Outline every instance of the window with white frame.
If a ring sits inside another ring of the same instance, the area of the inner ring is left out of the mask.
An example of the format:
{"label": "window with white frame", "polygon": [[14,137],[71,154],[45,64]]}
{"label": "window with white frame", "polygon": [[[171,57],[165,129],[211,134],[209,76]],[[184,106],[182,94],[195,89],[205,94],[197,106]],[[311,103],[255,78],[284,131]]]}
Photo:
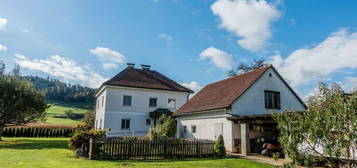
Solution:
{"label": "window with white frame", "polygon": [[122,119],[121,125],[121,129],[123,130],[127,130],[130,129],[130,119]]}
{"label": "window with white frame", "polygon": [[102,96],[102,103],[101,105],[103,108],[104,104],[105,98],[106,97]]}
{"label": "window with white frame", "polygon": [[132,96],[128,95],[123,95],[123,106],[131,106],[132,104]]}
{"label": "window with white frame", "polygon": [[149,100],[149,107],[157,107],[157,98],[150,97]]}
{"label": "window with white frame", "polygon": [[151,119],[146,119],[146,125],[151,125]]}
{"label": "window with white frame", "polygon": [[281,109],[280,96],[280,92],[272,91],[265,90],[265,107],[268,109]]}
{"label": "window with white frame", "polygon": [[197,130],[196,125],[192,125],[191,127],[191,131],[192,133],[196,133],[196,128]]}
{"label": "window with white frame", "polygon": [[168,99],[168,107],[171,108],[176,108],[176,99]]}

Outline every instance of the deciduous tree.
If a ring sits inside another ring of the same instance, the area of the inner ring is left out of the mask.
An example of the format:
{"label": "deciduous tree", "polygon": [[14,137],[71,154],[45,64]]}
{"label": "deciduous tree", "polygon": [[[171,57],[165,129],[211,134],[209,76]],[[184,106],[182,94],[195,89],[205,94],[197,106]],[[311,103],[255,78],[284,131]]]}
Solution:
{"label": "deciduous tree", "polygon": [[[342,158],[357,159],[356,152],[357,148],[357,94],[356,92],[351,95],[346,95],[339,85],[333,83],[331,86],[321,83],[319,86],[319,92],[315,95],[309,97],[307,102],[308,106],[308,110],[301,112],[287,112],[274,114],[274,117],[278,123],[278,127],[280,132],[280,136],[279,140],[286,154],[296,162],[313,163],[314,159],[317,157],[326,161],[333,167],[338,167],[346,163],[342,162]],[[351,163],[347,162],[348,166],[352,166]]]}
{"label": "deciduous tree", "polygon": [[31,83],[27,81],[20,80],[19,78],[15,76],[5,75],[1,75],[0,78],[0,141],[1,139],[1,135],[2,131],[6,124],[23,124],[32,121],[40,119],[45,119],[46,114],[45,111],[48,107],[47,102],[46,104],[44,93],[35,90]]}

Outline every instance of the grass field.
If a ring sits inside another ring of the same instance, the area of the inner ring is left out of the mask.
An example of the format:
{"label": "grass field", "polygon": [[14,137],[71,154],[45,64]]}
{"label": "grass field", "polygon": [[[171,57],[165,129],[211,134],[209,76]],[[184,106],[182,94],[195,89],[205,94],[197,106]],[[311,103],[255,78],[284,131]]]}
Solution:
{"label": "grass field", "polygon": [[74,120],[67,118],[55,118],[54,116],[64,115],[66,110],[71,110],[75,113],[79,114],[83,114],[88,111],[86,104],[80,103],[72,103],[54,102],[50,102],[51,107],[46,111],[47,113],[47,119],[45,122],[45,123],[54,124],[60,124],[71,125],[78,124],[79,122],[79,120]]}
{"label": "grass field", "polygon": [[135,161],[131,160],[121,161],[100,161],[81,159],[74,158],[72,151],[67,149],[67,139],[63,138],[3,138],[4,141],[0,142],[0,167],[3,168],[81,168],[122,168],[126,167],[135,168],[158,168],[162,167],[177,168],[248,168],[273,168],[274,166],[258,163],[248,160],[234,158],[214,159],[197,159],[175,160],[149,160]]}

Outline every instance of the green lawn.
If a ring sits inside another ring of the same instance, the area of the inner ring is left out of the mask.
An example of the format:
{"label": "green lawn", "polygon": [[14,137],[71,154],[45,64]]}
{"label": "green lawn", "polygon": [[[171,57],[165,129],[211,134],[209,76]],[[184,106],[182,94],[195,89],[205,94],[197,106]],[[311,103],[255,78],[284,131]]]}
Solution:
{"label": "green lawn", "polygon": [[77,168],[81,167],[86,168],[119,168],[123,167],[142,168],[155,168],[159,167],[182,168],[207,168],[205,167],[214,168],[273,168],[274,166],[267,165],[247,160],[234,158],[216,159],[197,159],[175,160],[155,160],[147,161],[143,160],[137,161],[100,161],[81,159],[77,159],[73,157],[73,152],[67,149],[67,139],[63,138],[3,138],[4,141],[0,142],[0,167],[3,168]]}
{"label": "green lawn", "polygon": [[79,120],[74,120],[67,118],[55,118],[54,116],[64,115],[64,112],[67,110],[71,110],[75,113],[82,114],[88,111],[85,106],[84,104],[72,103],[53,102],[50,102],[51,107],[46,111],[47,113],[47,119],[45,122],[45,123],[54,124],[60,124],[71,125],[78,124],[79,122]]}

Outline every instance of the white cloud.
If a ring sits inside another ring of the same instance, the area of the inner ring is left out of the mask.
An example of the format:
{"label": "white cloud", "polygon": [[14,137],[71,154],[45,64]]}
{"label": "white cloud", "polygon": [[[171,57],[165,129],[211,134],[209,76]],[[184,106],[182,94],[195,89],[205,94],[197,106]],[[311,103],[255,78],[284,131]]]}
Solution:
{"label": "white cloud", "polygon": [[279,55],[272,57],[271,61],[279,70],[283,75],[286,78],[290,81],[293,86],[297,86],[301,85],[310,84],[313,82],[324,81],[329,78],[329,76],[339,71],[349,71],[357,69],[357,32],[350,33],[345,29],[341,29],[331,34],[323,41],[317,45],[305,48],[299,49],[291,53],[288,57],[284,59]]}
{"label": "white cloud", "polygon": [[15,54],[15,62],[22,67],[27,68],[33,70],[37,70],[49,74],[53,76],[62,78],[66,80],[75,81],[79,82],[80,84],[96,88],[100,86],[107,79],[95,72],[88,66],[79,66],[75,61],[56,55],[51,56],[49,59],[38,59],[30,60],[22,54]]}
{"label": "white cloud", "polygon": [[122,54],[116,51],[112,50],[108,48],[100,47],[96,47],[95,49],[91,49],[90,52],[95,55],[99,57],[100,60],[104,62],[108,61],[116,63],[123,63],[125,60],[125,56]]}
{"label": "white cloud", "polygon": [[119,67],[118,66],[118,65],[114,63],[102,63],[102,65],[103,69],[107,70],[111,69]]}
{"label": "white cloud", "polygon": [[237,42],[240,46],[251,51],[258,51],[264,48],[267,44],[267,40],[272,36],[270,28],[273,21],[276,21],[281,16],[281,12],[278,10],[274,4],[270,4],[264,0],[217,0],[211,7],[211,9],[215,15],[218,15],[221,21],[220,27],[224,28],[229,31],[234,33],[240,38]]}
{"label": "white cloud", "polygon": [[31,31],[27,30],[29,29],[23,28],[18,29],[23,32],[28,33]]}
{"label": "white cloud", "polygon": [[4,30],[7,23],[7,19],[3,18],[0,18],[0,30]]}
{"label": "white cloud", "polygon": [[169,45],[173,44],[175,42],[172,36],[169,35],[165,33],[161,33],[159,36],[159,38],[164,39],[167,43]]}
{"label": "white cloud", "polygon": [[7,51],[7,47],[1,44],[0,45],[0,51]]}
{"label": "white cloud", "polygon": [[227,70],[232,69],[232,64],[231,55],[223,51],[213,47],[209,47],[200,53],[200,60],[210,59],[211,63],[212,63],[217,67],[223,70]]}
{"label": "white cloud", "polygon": [[356,91],[357,89],[357,77],[347,76],[344,79],[344,88],[347,92]]}
{"label": "white cloud", "polygon": [[118,66],[117,64],[123,63],[126,59],[124,55],[116,51],[112,50],[108,48],[102,47],[97,47],[95,48],[90,50],[90,52],[98,57],[103,63],[103,68],[106,69],[114,68]]}
{"label": "white cloud", "polygon": [[192,90],[193,92],[194,90],[194,94],[191,95],[190,98],[192,97],[200,91],[203,87],[204,86],[199,85],[199,83],[195,81],[191,81],[193,82],[180,82],[181,85]]}

